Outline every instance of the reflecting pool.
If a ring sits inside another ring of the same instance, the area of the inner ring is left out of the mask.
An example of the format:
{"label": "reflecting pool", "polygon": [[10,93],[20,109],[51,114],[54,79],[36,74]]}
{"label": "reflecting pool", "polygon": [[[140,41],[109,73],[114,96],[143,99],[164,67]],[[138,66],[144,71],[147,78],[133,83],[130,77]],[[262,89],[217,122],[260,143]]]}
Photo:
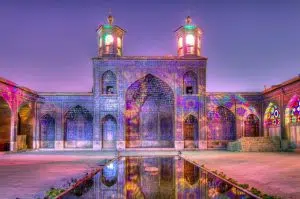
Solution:
{"label": "reflecting pool", "polygon": [[170,198],[187,199],[212,198],[217,199],[236,198],[238,199],[255,198],[239,190],[227,182],[224,181],[214,175],[183,159],[176,156],[172,157],[123,157],[108,164],[92,178],[87,181],[63,197],[64,198],[79,198],[108,199],[117,198],[140,199],[172,199]]}

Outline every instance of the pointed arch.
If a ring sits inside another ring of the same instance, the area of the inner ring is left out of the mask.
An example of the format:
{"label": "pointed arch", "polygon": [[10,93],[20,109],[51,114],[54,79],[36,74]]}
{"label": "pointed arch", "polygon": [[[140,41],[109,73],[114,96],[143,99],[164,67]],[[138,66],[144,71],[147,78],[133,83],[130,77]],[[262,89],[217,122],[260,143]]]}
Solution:
{"label": "pointed arch", "polygon": [[279,107],[274,103],[270,102],[268,106],[265,111],[264,118],[264,124],[267,136],[277,136],[281,137],[281,131],[280,127],[281,123],[281,115]]}
{"label": "pointed arch", "polygon": [[101,122],[102,126],[102,136],[103,143],[102,145],[104,149],[115,149],[116,147],[117,128],[117,121],[115,117],[110,114],[109,114],[102,118]]}
{"label": "pointed arch", "polygon": [[32,104],[28,103],[24,103],[24,104],[20,106],[18,113],[18,121],[17,142],[17,146],[19,150],[24,149],[32,149],[33,147],[33,130],[34,112],[32,106]]}
{"label": "pointed arch", "polygon": [[254,114],[250,114],[246,117],[246,121],[244,122],[245,130],[244,136],[247,137],[258,137],[259,135],[259,118]]}
{"label": "pointed arch", "polygon": [[287,132],[288,137],[290,141],[294,148],[295,147],[300,148],[300,96],[298,95],[294,95],[289,101],[285,110],[285,124]]}
{"label": "pointed arch", "polygon": [[125,114],[126,118],[126,147],[174,147],[174,93],[167,83],[156,77],[151,74],[148,74],[130,85],[126,92],[126,110]]}
{"label": "pointed arch", "polygon": [[208,136],[208,140],[212,141],[212,145],[208,147],[217,148],[225,148],[229,140],[230,141],[236,140],[236,119],[234,114],[227,108],[223,106],[218,106],[217,108],[212,111],[209,112],[208,117],[208,125],[209,129]]}
{"label": "pointed arch", "polygon": [[65,147],[68,148],[90,148],[92,147],[93,135],[93,118],[91,113],[85,108],[79,105],[77,105],[69,110],[65,115],[64,118],[64,133]]}
{"label": "pointed arch", "polygon": [[9,105],[0,95],[0,151],[10,151],[11,133],[11,110]]}
{"label": "pointed arch", "polygon": [[39,121],[40,135],[40,147],[43,148],[54,148],[55,140],[55,120],[50,114],[46,114],[42,116]]}
{"label": "pointed arch", "polygon": [[190,114],[185,118],[183,126],[184,140],[184,147],[187,148],[198,148],[199,133],[198,120],[196,117]]}
{"label": "pointed arch", "polygon": [[198,79],[196,73],[193,72],[193,71],[190,71],[186,72],[183,76],[183,94],[198,94]]}
{"label": "pointed arch", "polygon": [[117,79],[115,73],[114,74],[111,70],[107,70],[109,71],[104,72],[101,79],[102,87],[102,94],[117,94]]}

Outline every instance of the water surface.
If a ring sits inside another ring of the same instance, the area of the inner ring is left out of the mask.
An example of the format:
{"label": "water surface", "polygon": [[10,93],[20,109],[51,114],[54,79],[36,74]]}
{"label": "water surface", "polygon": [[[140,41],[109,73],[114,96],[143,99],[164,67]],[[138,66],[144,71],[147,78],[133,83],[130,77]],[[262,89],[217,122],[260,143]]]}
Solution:
{"label": "water surface", "polygon": [[92,178],[70,193],[62,198],[76,198],[111,199],[117,198],[138,199],[171,199],[176,198],[181,199],[197,199],[201,198],[226,199],[239,199],[254,198],[235,188],[235,187],[212,174],[185,160],[176,156],[169,157],[123,157],[108,164],[98,173]]}

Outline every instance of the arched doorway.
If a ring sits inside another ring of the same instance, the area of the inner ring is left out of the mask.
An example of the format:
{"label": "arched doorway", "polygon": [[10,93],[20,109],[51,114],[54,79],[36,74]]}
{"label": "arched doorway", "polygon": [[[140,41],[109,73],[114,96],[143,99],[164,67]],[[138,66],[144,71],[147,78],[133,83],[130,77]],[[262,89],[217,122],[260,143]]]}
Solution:
{"label": "arched doorway", "polygon": [[103,145],[102,145],[104,149],[116,149],[116,145],[117,127],[117,122],[115,118],[111,115],[106,115],[102,120],[102,127]]}
{"label": "arched doorway", "polygon": [[149,74],[135,82],[129,87],[126,93],[126,147],[130,148],[137,147],[157,147],[161,148],[166,147],[174,147],[174,95],[172,89],[166,83],[153,75]]}
{"label": "arched doorway", "polygon": [[221,106],[219,106],[215,110],[210,112],[208,116],[209,131],[208,136],[208,140],[210,141],[208,147],[211,148],[224,148],[226,147],[228,142],[231,141],[236,140],[236,121],[235,116],[230,110],[225,107]]}
{"label": "arched doorway", "polygon": [[92,142],[93,140],[93,118],[90,112],[86,109],[81,106],[77,105],[69,110],[66,114],[65,117],[65,147],[68,148],[91,148],[93,144]]}
{"label": "arched doorway", "polygon": [[20,107],[18,114],[18,123],[17,140],[17,144],[18,150],[27,149],[32,149],[33,147],[33,128],[34,112],[31,104],[26,104]]}
{"label": "arched doorway", "polygon": [[286,114],[285,116],[286,126],[290,141],[294,148],[295,147],[300,148],[300,98],[298,95],[294,95],[290,100],[286,108]]}
{"label": "arched doorway", "polygon": [[280,118],[281,116],[280,111],[278,106],[272,103],[270,103],[267,108],[265,112],[264,119],[265,126],[267,135],[270,136],[276,136],[281,137],[281,131],[280,127],[281,123],[280,122]]}
{"label": "arched doorway", "polygon": [[184,148],[198,148],[198,138],[199,140],[198,131],[198,121],[196,117],[192,115],[188,115],[184,122],[183,128],[184,134]]}
{"label": "arched doorway", "polygon": [[259,119],[256,115],[252,114],[249,114],[247,117],[245,123],[244,121],[245,127],[244,136],[247,137],[258,137],[259,135]]}
{"label": "arched doorway", "polygon": [[54,148],[55,142],[55,119],[51,116],[48,113],[40,118],[40,147],[43,148]]}
{"label": "arched doorway", "polygon": [[7,102],[1,97],[0,98],[0,151],[10,151],[11,132],[11,111],[9,106]]}

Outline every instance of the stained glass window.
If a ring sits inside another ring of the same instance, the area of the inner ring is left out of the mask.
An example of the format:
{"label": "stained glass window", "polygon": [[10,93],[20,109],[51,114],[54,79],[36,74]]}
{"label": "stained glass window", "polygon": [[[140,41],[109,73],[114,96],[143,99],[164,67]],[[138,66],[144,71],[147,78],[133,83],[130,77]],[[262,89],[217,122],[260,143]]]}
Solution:
{"label": "stained glass window", "polygon": [[290,122],[295,123],[300,122],[300,98],[298,98],[300,97],[296,98],[292,101],[290,111]]}
{"label": "stained glass window", "polygon": [[270,126],[276,127],[280,125],[280,112],[279,108],[275,105],[274,104],[270,104],[268,108],[267,107],[267,112],[266,123],[269,127]]}

